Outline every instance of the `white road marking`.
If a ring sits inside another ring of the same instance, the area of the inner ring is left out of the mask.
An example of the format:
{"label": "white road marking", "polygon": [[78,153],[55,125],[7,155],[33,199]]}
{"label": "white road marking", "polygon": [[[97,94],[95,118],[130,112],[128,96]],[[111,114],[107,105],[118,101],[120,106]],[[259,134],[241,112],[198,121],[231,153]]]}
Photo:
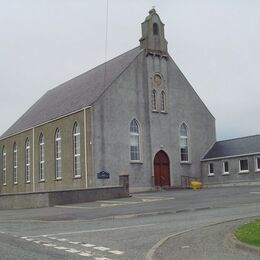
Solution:
{"label": "white road marking", "polygon": [[62,238],[61,239],[57,239],[58,241],[63,242],[68,241],[68,239]]}
{"label": "white road marking", "polygon": [[82,256],[88,256],[86,257],[90,256],[94,256],[89,252],[82,252],[78,254]]}
{"label": "white road marking", "polygon": [[94,247],[96,245],[92,244],[82,244],[82,246],[87,247]]}
{"label": "white road marking", "polygon": [[42,245],[45,245],[43,246],[51,247],[55,247],[57,245],[55,244],[47,243]]}
{"label": "white road marking", "polygon": [[75,253],[79,253],[81,251],[79,250],[78,250],[71,248],[64,251],[67,251],[65,252]]}
{"label": "white road marking", "polygon": [[183,246],[180,248],[185,249],[190,248],[190,246]]}
{"label": "white road marking", "polygon": [[[48,247],[52,247],[58,250],[65,250],[66,252],[73,253],[78,253],[78,255],[88,257],[93,256],[91,252],[89,251],[84,251],[66,247],[62,246],[58,246],[55,244],[49,243],[45,243],[43,241],[35,240],[25,237],[21,237],[21,239],[24,239],[28,241],[33,242],[37,244],[43,243],[42,245]],[[47,237],[54,240],[56,239],[61,242],[68,242],[68,243],[77,245],[80,244],[85,247],[90,248],[104,252],[106,251],[115,255],[123,255],[124,253],[123,251],[115,250],[111,250],[110,248],[102,246],[95,246],[94,244],[90,244],[86,243],[87,244],[81,244],[81,242],[71,241],[67,240],[69,239],[62,238],[58,239],[54,237],[51,237],[47,235],[43,235],[43,237]],[[104,257],[97,257],[94,259],[99,260],[111,260],[110,258]],[[138,225],[139,228],[139,226],[148,226],[146,225]],[[137,227],[137,226],[133,226],[136,227]]]}
{"label": "white road marking", "polygon": [[94,249],[102,251],[106,251],[110,250],[110,248],[99,246],[95,247],[94,248]]}
{"label": "white road marking", "polygon": [[118,204],[111,204],[107,203],[109,204],[101,204],[100,207],[112,207],[120,205]]}
{"label": "white road marking", "polygon": [[55,205],[54,207],[58,208],[62,208],[77,209],[92,209],[101,208],[99,206],[97,207],[91,207],[77,206],[67,206],[59,205]]}
{"label": "white road marking", "polygon": [[136,204],[137,202],[119,201],[113,200],[115,201],[109,200],[105,201],[96,201],[98,202],[107,204],[111,204],[111,203],[115,205],[121,204],[119,205],[128,204]]}
{"label": "white road marking", "polygon": [[260,191],[256,191],[254,192],[250,192],[250,194],[260,194]]}
{"label": "white road marking", "polygon": [[57,246],[59,247],[53,247],[56,249],[61,250],[65,250],[69,249],[69,248],[61,246]]}
{"label": "white road marking", "polygon": [[109,252],[116,255],[120,255],[124,254],[124,252],[116,250],[113,250],[109,251]]}
{"label": "white road marking", "polygon": [[96,209],[102,207],[109,207],[127,205],[135,204],[139,204],[144,203],[157,201],[164,200],[172,200],[176,199],[172,197],[171,198],[163,197],[148,197],[150,196],[145,197],[133,196],[133,198],[141,199],[143,201],[131,202],[133,201],[126,202],[128,201],[96,201],[101,203],[101,205],[99,206],[88,207],[82,206],[58,205],[53,206],[59,208],[78,209]]}
{"label": "white road marking", "polygon": [[138,194],[140,195],[134,195],[131,197],[136,198],[142,199],[143,198],[152,198],[165,199],[166,197],[166,199],[170,197],[158,196],[154,196],[147,194],[140,194],[142,195]]}
{"label": "white road marking", "polygon": [[82,243],[80,242],[69,241],[70,244],[75,244],[76,245]]}
{"label": "white road marking", "polygon": [[71,234],[89,233],[101,232],[108,231],[112,231],[128,229],[144,227],[153,226],[157,224],[145,224],[141,225],[125,226],[121,227],[107,228],[91,230],[87,230],[77,231],[67,232],[52,234],[39,235],[31,236],[28,237],[32,237],[42,237],[42,236],[50,238],[50,236],[70,235]]}
{"label": "white road marking", "polygon": [[171,197],[173,198],[167,198],[163,199],[157,198],[143,198],[142,201],[145,202],[151,202],[160,201],[169,200],[173,200],[176,198]]}

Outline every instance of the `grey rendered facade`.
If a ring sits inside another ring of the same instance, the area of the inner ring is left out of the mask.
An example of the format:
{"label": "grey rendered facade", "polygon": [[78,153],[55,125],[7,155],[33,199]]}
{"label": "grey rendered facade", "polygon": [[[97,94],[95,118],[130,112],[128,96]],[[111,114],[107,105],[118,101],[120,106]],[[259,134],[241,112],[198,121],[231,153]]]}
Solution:
{"label": "grey rendered facade", "polygon": [[[200,177],[200,158],[215,141],[215,120],[176,65],[167,52],[167,42],[164,37],[164,26],[155,10],[151,10],[149,15],[142,25],[142,37],[140,41],[140,46],[77,77],[48,92],[37,102],[12,126],[1,136],[0,147],[1,151],[5,150],[6,168],[4,172],[6,176],[6,183],[1,185],[1,193],[11,193],[71,189],[114,185],[118,183],[118,176],[123,173],[129,174],[130,190],[147,190],[154,187],[154,157],[160,151],[164,151],[169,160],[169,186],[181,186],[181,176],[189,176]],[[73,138],[72,133],[75,122],[80,126],[80,154],[81,174],[75,178],[73,172]],[[140,158],[136,160],[131,160],[129,144],[130,140],[129,125],[134,118],[139,125]],[[55,132],[58,127],[61,135],[62,178],[55,178]],[[187,127],[188,137],[188,159],[181,164],[180,157],[180,127],[184,122]],[[45,180],[39,180],[39,137],[41,133],[44,137],[45,161]],[[30,181],[26,182],[25,177],[26,165],[25,150],[25,142],[28,137],[30,144]],[[17,169],[18,180],[15,185],[13,179],[14,165],[13,146],[15,142],[17,146]],[[110,178],[103,180],[98,179],[96,173],[102,171],[110,172]],[[159,93],[163,91],[165,96],[163,109],[161,109],[161,101]],[[152,90],[157,90],[158,95],[152,100]],[[3,155],[2,151],[1,168],[3,175]],[[161,82],[155,82],[155,75]],[[153,102],[159,103],[155,109]],[[158,28],[153,28],[156,23]]]}
{"label": "grey rendered facade", "polygon": [[[130,191],[150,190],[155,186],[181,186],[182,176],[194,177],[210,183],[206,173],[207,163],[200,161],[210,147],[216,144],[215,119],[179,69],[167,51],[167,42],[164,36],[164,25],[153,8],[142,24],[142,35],[139,46],[49,91],[39,100],[1,136],[0,143],[1,158],[0,162],[1,176],[0,192],[3,194],[10,193],[33,192],[101,187],[117,185],[121,174],[129,174]],[[110,179],[98,179],[96,174],[103,171],[110,173]],[[44,165],[44,179],[40,177]],[[44,161],[41,155],[44,146]],[[40,139],[44,136],[44,144]],[[28,167],[30,178],[28,182]]]}
{"label": "grey rendered facade", "polygon": [[[1,167],[2,171],[1,186],[1,193],[14,193],[44,191],[70,189],[81,189],[86,187],[87,183],[85,172],[89,170],[91,173],[91,163],[89,162],[91,159],[91,154],[89,147],[84,148],[84,138],[90,143],[91,134],[90,123],[86,125],[89,127],[84,128],[84,114],[87,122],[91,122],[91,115],[90,108],[84,112],[84,110],[72,114],[32,128],[28,130],[3,139],[0,142],[1,152],[4,148],[6,152],[6,183],[3,183],[3,154],[1,157]],[[81,127],[81,176],[77,178],[73,176],[73,157],[71,156],[72,152],[72,129],[75,122],[77,122]],[[55,179],[54,133],[57,128],[61,129],[62,143],[61,150],[62,156],[62,179]],[[39,140],[40,134],[44,134],[45,152],[45,176],[44,180],[40,180],[39,171]],[[28,138],[30,142],[30,177],[29,181],[25,181],[25,155],[26,151],[25,146],[25,142]],[[17,146],[17,183],[14,182],[14,166],[13,164],[14,160],[13,147],[15,143]],[[87,170],[85,167],[85,157],[87,160]],[[87,157],[84,153],[88,153]]]}
{"label": "grey rendered facade", "polygon": [[[188,176],[200,178],[200,158],[215,141],[215,120],[176,65],[167,52],[167,42],[164,37],[164,26],[153,9],[142,25],[142,37],[140,41],[140,48],[136,57],[93,106],[93,141],[93,158],[100,158],[100,160],[94,160],[94,168],[96,172],[104,169],[114,174],[107,184],[112,184],[120,173],[129,173],[130,191],[150,190],[154,185],[154,157],[161,149],[169,156],[170,186],[181,186],[181,176]],[[129,125],[134,118],[140,123],[140,149],[141,157],[139,162],[130,161],[129,140]],[[188,126],[189,161],[181,163],[180,154],[180,127],[184,123]],[[161,112],[159,95],[156,97],[158,105],[157,109],[153,109],[152,91],[159,93],[163,90],[166,94],[165,110]],[[155,75],[160,75],[162,81],[159,86],[154,80]],[[155,22],[158,26],[159,35],[154,35],[153,28]]]}
{"label": "grey rendered facade", "polygon": [[[171,186],[180,186],[181,182],[181,176],[189,176],[200,177],[200,158],[215,141],[215,120],[204,105],[185,78],[171,59],[155,55],[149,55],[143,50],[128,68],[104,94],[99,101],[94,106],[94,158],[104,158],[94,162],[94,167],[97,172],[104,169],[110,172],[116,173],[115,180],[118,174],[125,172],[129,174],[130,186],[131,190],[142,190],[149,189],[154,185],[153,180],[153,161],[156,153],[162,150],[166,152],[170,160]],[[133,163],[130,161],[129,146],[129,124],[133,118],[137,119],[140,124],[141,132],[141,161]],[[155,87],[152,80],[155,73],[160,73],[163,79],[163,87],[167,95],[167,108],[165,112],[153,111],[151,103],[151,92]],[[189,161],[184,163],[180,163],[180,144],[179,131],[180,127],[183,122],[188,126],[189,132]]]}
{"label": "grey rendered facade", "polygon": [[216,142],[210,150],[206,154],[201,161],[202,161],[202,178],[205,185],[212,186],[216,186],[252,184],[260,184],[260,135],[254,135],[256,136],[251,136]]}

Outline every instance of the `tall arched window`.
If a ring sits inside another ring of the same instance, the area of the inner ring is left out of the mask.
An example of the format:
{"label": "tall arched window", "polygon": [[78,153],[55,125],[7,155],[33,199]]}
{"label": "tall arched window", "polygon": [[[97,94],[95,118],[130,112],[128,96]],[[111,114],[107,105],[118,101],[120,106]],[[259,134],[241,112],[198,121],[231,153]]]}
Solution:
{"label": "tall arched window", "polygon": [[45,179],[45,159],[44,142],[44,137],[42,133],[41,132],[39,139],[39,179],[40,181],[44,181]]}
{"label": "tall arched window", "polygon": [[7,156],[5,147],[3,147],[2,152],[2,184],[5,185],[6,185],[6,156]]}
{"label": "tall arched window", "polygon": [[161,111],[164,112],[166,111],[165,106],[166,102],[166,98],[165,93],[163,90],[161,93]]}
{"label": "tall arched window", "polygon": [[79,123],[75,123],[73,129],[73,149],[74,167],[74,177],[79,177],[81,174],[80,155],[80,128],[78,124]]}
{"label": "tall arched window", "polygon": [[152,110],[156,111],[157,109],[157,101],[156,103],[157,96],[156,98],[157,95],[156,90],[153,90],[152,93]]}
{"label": "tall arched window", "polygon": [[153,25],[153,33],[154,35],[158,35],[158,30],[159,32],[158,28],[158,24],[156,23],[155,23]]}
{"label": "tall arched window", "polygon": [[56,129],[55,136],[55,178],[57,179],[61,179],[61,169],[62,165],[61,156],[61,134],[59,129]]}
{"label": "tall arched window", "polygon": [[131,161],[140,161],[140,129],[138,121],[135,119],[133,119],[130,124],[130,155]]}
{"label": "tall arched window", "polygon": [[188,154],[188,131],[187,127],[185,123],[183,123],[180,128],[180,156],[181,162],[188,162],[189,159]]}
{"label": "tall arched window", "polygon": [[26,183],[29,183],[30,181],[30,142],[28,138],[27,137],[25,144],[25,179]]}
{"label": "tall arched window", "polygon": [[17,145],[18,144],[14,143],[13,148],[13,180],[14,184],[17,184],[18,182],[18,177],[17,179],[18,174],[17,155]]}

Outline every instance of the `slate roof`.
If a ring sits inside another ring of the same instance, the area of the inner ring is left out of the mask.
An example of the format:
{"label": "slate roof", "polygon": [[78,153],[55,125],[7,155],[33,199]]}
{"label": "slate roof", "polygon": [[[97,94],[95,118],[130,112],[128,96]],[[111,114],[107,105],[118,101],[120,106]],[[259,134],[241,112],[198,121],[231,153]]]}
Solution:
{"label": "slate roof", "polygon": [[[103,64],[98,66],[91,70],[82,74],[77,77],[70,80],[53,89],[50,90],[44,95],[32,106],[1,136],[1,139],[14,134],[33,127],[43,123],[84,108],[93,104],[98,98],[118,77],[131,63],[142,51],[139,46]],[[105,64],[106,66],[106,79],[104,85],[104,78]]]}
{"label": "slate roof", "polygon": [[260,153],[260,135],[253,135],[255,136],[251,136],[233,139],[221,141],[216,142],[213,146],[204,157],[202,160],[214,159],[216,158],[229,157],[250,154]]}

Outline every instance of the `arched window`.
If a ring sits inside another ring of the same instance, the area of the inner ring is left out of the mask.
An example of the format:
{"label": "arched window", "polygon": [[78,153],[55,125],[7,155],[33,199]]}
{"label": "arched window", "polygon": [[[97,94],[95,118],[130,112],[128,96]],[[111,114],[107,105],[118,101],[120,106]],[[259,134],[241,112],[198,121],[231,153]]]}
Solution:
{"label": "arched window", "polygon": [[166,111],[165,106],[166,102],[166,98],[165,93],[163,90],[161,93],[161,111],[164,112]]}
{"label": "arched window", "polygon": [[5,185],[6,185],[6,156],[7,156],[5,147],[3,147],[2,152],[2,184]]}
{"label": "arched window", "polygon": [[152,110],[156,111],[157,109],[157,101],[156,103],[157,95],[156,90],[153,90],[152,93]]}
{"label": "arched window", "polygon": [[30,181],[30,142],[28,138],[27,137],[25,144],[25,179],[26,183],[29,183]]}
{"label": "arched window", "polygon": [[185,123],[183,123],[180,128],[180,156],[181,162],[188,162],[189,158],[188,157],[188,131],[187,127]]}
{"label": "arched window", "polygon": [[17,175],[18,177],[18,169],[17,160],[18,162],[17,157],[17,145],[18,144],[14,143],[13,148],[13,180],[14,184],[17,184],[18,182]]}
{"label": "arched window", "polygon": [[39,139],[39,179],[40,181],[44,181],[45,179],[45,159],[44,142],[44,137],[42,133],[41,132]]}
{"label": "arched window", "polygon": [[61,134],[59,129],[56,129],[55,136],[55,178],[57,179],[61,179],[61,168],[62,164],[61,157]]}
{"label": "arched window", "polygon": [[140,129],[138,121],[135,119],[133,119],[130,124],[130,155],[131,161],[140,161]]}
{"label": "arched window", "polygon": [[79,177],[81,174],[80,155],[80,128],[78,124],[79,123],[75,123],[73,129],[73,149],[74,167],[74,177]]}
{"label": "arched window", "polygon": [[157,32],[159,32],[158,28],[158,24],[156,23],[154,23],[153,26],[153,33],[154,35],[158,35],[159,33]]}

